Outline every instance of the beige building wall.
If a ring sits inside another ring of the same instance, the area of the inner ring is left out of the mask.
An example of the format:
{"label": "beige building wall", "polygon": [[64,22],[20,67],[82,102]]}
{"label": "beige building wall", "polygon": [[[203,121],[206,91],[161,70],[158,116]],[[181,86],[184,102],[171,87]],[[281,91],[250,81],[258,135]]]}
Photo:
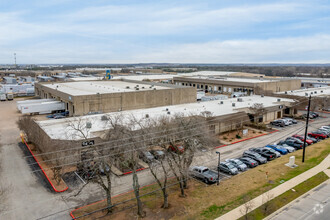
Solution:
{"label": "beige building wall", "polygon": [[[35,84],[36,95],[42,98],[54,98],[59,101],[65,102],[66,110],[70,111],[70,115],[84,115],[90,112],[102,111],[103,113],[127,110],[146,108],[180,104],[196,102],[196,88],[190,87],[175,87],[170,84],[171,89],[138,91],[117,93],[101,94],[78,96],[73,96],[44,86],[40,83]],[[166,86],[166,84],[162,84],[162,86]]]}

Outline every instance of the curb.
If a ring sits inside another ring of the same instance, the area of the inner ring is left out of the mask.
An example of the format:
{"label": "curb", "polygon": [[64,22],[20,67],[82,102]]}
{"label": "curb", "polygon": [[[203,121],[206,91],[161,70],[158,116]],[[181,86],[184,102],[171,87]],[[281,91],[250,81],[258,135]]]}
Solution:
{"label": "curb", "polygon": [[252,137],[248,138],[233,142],[229,144],[226,144],[215,147],[214,149],[216,149],[230,145],[238,143],[249,140],[259,137],[270,134],[277,132],[279,132],[279,130],[275,130],[264,134],[262,134]]}
{"label": "curb", "polygon": [[22,140],[26,146],[36,162],[37,162],[38,165],[47,179],[48,181],[51,185],[54,191],[58,193],[63,192],[69,189],[68,188],[68,187],[63,190],[57,190],[53,184],[50,180],[49,178],[42,167],[39,162],[36,158],[32,151],[26,142],[23,136],[21,135]]}
{"label": "curb", "polygon": [[[298,200],[307,195],[311,193],[311,191],[315,190],[317,188],[321,185],[325,183],[330,182],[330,179],[327,180],[311,189],[307,192],[293,200],[287,204],[282,207],[271,214],[265,217],[264,220],[270,220],[282,212],[282,211],[290,206]],[[293,186],[292,190],[294,188]],[[323,170],[322,172],[324,172]]]}
{"label": "curb", "polygon": [[[141,171],[147,169],[145,168],[139,168],[141,169],[137,169],[136,172]],[[124,175],[130,174],[134,171],[130,171],[128,172],[121,174]]]}

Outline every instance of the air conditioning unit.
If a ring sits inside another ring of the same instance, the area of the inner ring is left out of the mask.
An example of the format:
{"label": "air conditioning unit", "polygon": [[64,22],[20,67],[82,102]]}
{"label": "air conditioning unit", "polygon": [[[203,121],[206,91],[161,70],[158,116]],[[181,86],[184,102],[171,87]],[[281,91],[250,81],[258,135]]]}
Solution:
{"label": "air conditioning unit", "polygon": [[139,90],[139,88],[136,88],[136,90]]}
{"label": "air conditioning unit", "polygon": [[169,111],[168,107],[167,109],[166,107],[166,111]]}
{"label": "air conditioning unit", "polygon": [[149,118],[149,114],[146,114],[145,117],[148,118]]}
{"label": "air conditioning unit", "polygon": [[237,98],[238,103],[239,102],[243,102],[243,99],[241,98]]}
{"label": "air conditioning unit", "polygon": [[282,99],[277,99],[277,102],[280,102],[281,100]]}
{"label": "air conditioning unit", "polygon": [[102,115],[101,118],[102,121],[107,121],[108,119],[109,118],[105,115]]}
{"label": "air conditioning unit", "polygon": [[261,97],[264,97],[264,94],[262,94]]}
{"label": "air conditioning unit", "polygon": [[168,114],[170,114],[169,110],[167,113]]}
{"label": "air conditioning unit", "polygon": [[305,96],[308,96],[308,93],[305,93]]}
{"label": "air conditioning unit", "polygon": [[87,122],[86,124],[86,128],[90,129],[91,127],[92,129],[92,123],[91,122]]}
{"label": "air conditioning unit", "polygon": [[287,91],[285,91],[285,94],[287,94]]}
{"label": "air conditioning unit", "polygon": [[323,93],[323,90],[321,90],[321,93]]}
{"label": "air conditioning unit", "polygon": [[126,86],[126,89],[129,89],[130,87],[131,86]]}
{"label": "air conditioning unit", "polygon": [[232,103],[232,107],[235,107],[236,106],[235,103]]}
{"label": "air conditioning unit", "polygon": [[220,101],[220,104],[223,104],[223,101]]}
{"label": "air conditioning unit", "polygon": [[156,90],[156,88],[153,89]]}

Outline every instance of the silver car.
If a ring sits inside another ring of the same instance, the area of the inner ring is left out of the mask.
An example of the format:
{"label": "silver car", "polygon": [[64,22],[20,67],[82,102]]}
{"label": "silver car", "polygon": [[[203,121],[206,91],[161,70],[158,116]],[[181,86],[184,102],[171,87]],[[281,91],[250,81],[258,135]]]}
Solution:
{"label": "silver car", "polygon": [[286,149],[287,149],[288,152],[291,153],[295,151],[296,149],[293,147],[286,144],[280,144],[282,145],[277,145],[282,147]]}
{"label": "silver car", "polygon": [[237,159],[227,159],[226,162],[228,162],[232,164],[234,166],[240,171],[246,171],[247,169],[247,165],[245,164],[241,161]]}

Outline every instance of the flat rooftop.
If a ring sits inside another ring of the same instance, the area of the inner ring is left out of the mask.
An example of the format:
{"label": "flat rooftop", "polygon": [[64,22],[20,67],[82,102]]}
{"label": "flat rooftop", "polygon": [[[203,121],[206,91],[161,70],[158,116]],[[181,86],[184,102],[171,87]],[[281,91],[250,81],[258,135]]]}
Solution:
{"label": "flat rooftop", "polygon": [[[172,89],[171,87],[161,86],[156,85],[152,86],[148,84],[139,83],[122,81],[113,81],[88,81],[72,82],[60,83],[42,84],[43,86],[69,94],[73,96],[78,96],[98,94],[120,93],[125,92],[141,91],[154,90],[154,89],[159,90]],[[138,85],[139,90],[134,89]]]}
{"label": "flat rooftop", "polygon": [[312,88],[296,90],[283,92],[278,92],[275,94],[283,94],[299,96],[303,96],[308,97],[309,95],[314,96],[330,96],[330,86],[323,86],[325,87]]}
{"label": "flat rooftop", "polygon": [[[88,122],[92,122],[92,127],[89,131],[85,128],[83,132],[90,138],[100,136],[100,132],[111,128],[100,118],[104,115],[111,117],[121,117],[121,124],[127,124],[133,117],[142,123],[146,122],[150,119],[156,119],[162,117],[170,117],[176,114],[181,114],[185,116],[194,115],[200,115],[204,112],[210,112],[212,116],[220,116],[235,113],[242,111],[242,108],[247,108],[251,106],[255,103],[263,103],[264,107],[267,107],[283,105],[283,102],[288,102],[293,103],[294,99],[287,99],[281,98],[281,102],[277,102],[277,97],[263,97],[255,95],[253,96],[241,97],[244,102],[237,102],[237,98],[227,99],[229,100],[217,100],[194,103],[175,105],[151,108],[108,113],[104,114],[90,115],[72,118],[40,121],[37,122],[42,129],[53,139],[70,140],[78,140],[83,139],[78,132],[68,125],[71,124],[85,124]],[[234,108],[231,103],[236,103]],[[148,113],[149,117],[145,118]],[[222,101],[224,104],[219,104]]]}

